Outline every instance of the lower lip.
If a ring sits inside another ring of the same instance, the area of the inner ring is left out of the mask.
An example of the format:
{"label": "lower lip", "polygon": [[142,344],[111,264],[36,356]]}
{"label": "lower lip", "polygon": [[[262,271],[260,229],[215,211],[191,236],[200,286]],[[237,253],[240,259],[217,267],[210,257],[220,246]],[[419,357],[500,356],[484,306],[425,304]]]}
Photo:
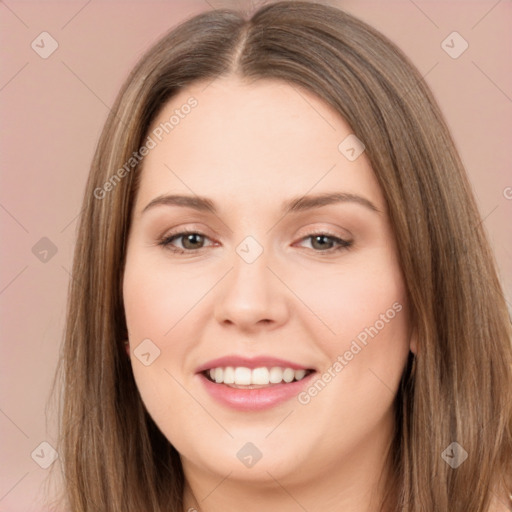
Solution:
{"label": "lower lip", "polygon": [[198,375],[208,393],[218,402],[233,409],[244,411],[258,411],[271,408],[289,400],[297,396],[310,381],[316,372],[313,372],[301,380],[288,383],[275,384],[267,387],[252,389],[247,389],[233,388],[227,385],[213,382],[208,379],[201,373]]}

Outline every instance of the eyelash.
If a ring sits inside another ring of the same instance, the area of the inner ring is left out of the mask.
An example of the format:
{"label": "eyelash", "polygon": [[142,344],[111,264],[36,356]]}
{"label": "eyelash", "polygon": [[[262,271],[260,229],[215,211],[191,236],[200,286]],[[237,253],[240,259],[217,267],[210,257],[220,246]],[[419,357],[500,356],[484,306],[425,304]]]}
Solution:
{"label": "eyelash", "polygon": [[[171,234],[164,237],[157,244],[166,248],[175,253],[181,254],[199,252],[207,247],[203,247],[196,250],[188,250],[179,248],[170,244],[175,240],[190,234],[197,235],[205,238],[209,238],[206,235],[198,231],[190,230],[186,230]],[[339,246],[322,251],[312,249],[315,253],[329,255],[344,250],[350,249],[354,241],[342,239],[328,232],[318,232],[316,233],[312,233],[301,239],[301,241],[321,236],[328,238],[334,241]]]}

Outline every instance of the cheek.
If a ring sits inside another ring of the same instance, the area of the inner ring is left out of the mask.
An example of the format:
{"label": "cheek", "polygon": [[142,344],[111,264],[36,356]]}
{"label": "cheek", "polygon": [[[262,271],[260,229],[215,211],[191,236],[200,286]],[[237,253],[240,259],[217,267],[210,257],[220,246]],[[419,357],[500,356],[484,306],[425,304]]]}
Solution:
{"label": "cheek", "polygon": [[[335,334],[324,329],[327,335],[318,335],[321,324],[314,316],[306,325],[315,341],[326,357],[319,378],[299,397],[306,410],[305,415],[315,416],[317,423],[334,439],[342,429],[346,438],[337,442],[340,446],[348,440],[356,444],[371,435],[373,429],[383,428],[384,417],[388,419],[409,352],[408,311],[405,289],[399,267],[383,253],[362,265],[352,265],[349,271],[338,271],[327,276],[316,276],[314,287],[309,284],[308,305]],[[302,294],[307,290],[304,285]],[[301,286],[297,278],[296,285]]]}
{"label": "cheek", "polygon": [[172,267],[163,258],[157,262],[134,253],[127,261],[123,285],[123,294],[125,310],[129,333],[134,343],[140,338],[153,337],[164,342],[172,338],[175,330],[212,286],[213,278],[204,272],[188,271],[186,266]]}
{"label": "cheek", "polygon": [[382,414],[382,407],[397,389],[409,352],[409,317],[406,292],[400,269],[392,253],[385,251],[376,251],[352,265],[322,274],[316,273],[314,280],[305,280],[303,274],[295,278],[294,286],[303,297],[307,297],[309,307],[317,316],[308,315],[303,324],[325,355],[324,372],[331,372],[326,377],[329,389],[317,403],[325,405],[334,400],[344,402],[344,408],[366,407],[369,412],[375,405]]}
{"label": "cheek", "polygon": [[330,348],[342,349],[354,339],[359,338],[362,343],[369,337],[368,331],[374,332],[375,327],[378,331],[389,332],[395,329],[395,334],[402,331],[407,321],[405,288],[399,267],[391,253],[376,250],[361,258],[355,255],[343,265],[326,265],[321,271],[309,272],[297,272],[293,278],[292,285],[298,296],[302,298],[314,315],[305,315],[312,336],[325,340],[326,352],[331,352]]}
{"label": "cheek", "polygon": [[[132,366],[137,383],[143,395],[150,389],[153,395],[157,393],[156,384],[158,376],[162,377],[165,368],[164,363],[166,359],[166,340],[171,339],[175,326],[183,315],[183,308],[187,287],[180,286],[179,280],[170,280],[162,270],[141,257],[135,252],[128,253],[123,282],[123,299],[131,353]],[[176,290],[184,290],[184,293],[176,293]],[[140,356],[147,353],[151,355],[144,357]]]}
{"label": "cheek", "polygon": [[[170,266],[163,258],[159,263],[135,251],[127,256],[123,285],[123,298],[131,352],[131,360],[134,376],[142,398],[148,410],[158,424],[165,425],[167,435],[176,436],[174,429],[179,430],[177,426],[179,415],[171,414],[171,410],[187,411],[187,416],[191,418],[196,414],[200,415],[200,410],[191,406],[190,396],[183,389],[190,384],[184,377],[191,369],[190,354],[200,342],[201,338],[199,329],[203,321],[198,316],[206,302],[205,297],[218,279],[214,273],[192,271],[192,266]],[[150,365],[145,365],[146,360],[138,356],[149,352]]]}

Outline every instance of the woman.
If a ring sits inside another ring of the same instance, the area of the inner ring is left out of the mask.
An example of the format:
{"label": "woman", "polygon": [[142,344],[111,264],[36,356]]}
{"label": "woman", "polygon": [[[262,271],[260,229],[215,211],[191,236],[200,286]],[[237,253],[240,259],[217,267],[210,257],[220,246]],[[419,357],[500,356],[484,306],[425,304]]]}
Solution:
{"label": "woman", "polygon": [[141,59],[121,90],[100,139],[88,181],[75,255],[62,366],[64,381],[61,455],[64,465],[67,502],[72,511],[296,510],[501,512],[510,509],[512,485],[512,361],[510,321],[492,257],[462,164],[436,102],[416,69],[394,45],[366,24],[335,8],[304,2],[279,2],[262,7],[248,18],[235,11],[219,10],[201,14],[175,28]]}

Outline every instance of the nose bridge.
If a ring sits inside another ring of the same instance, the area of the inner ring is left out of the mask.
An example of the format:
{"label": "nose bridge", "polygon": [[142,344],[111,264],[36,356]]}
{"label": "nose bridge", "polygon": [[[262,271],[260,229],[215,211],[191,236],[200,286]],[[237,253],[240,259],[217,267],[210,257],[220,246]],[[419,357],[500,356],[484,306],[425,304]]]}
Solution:
{"label": "nose bridge", "polygon": [[252,292],[257,292],[260,296],[270,286],[268,265],[271,265],[271,255],[267,247],[265,247],[252,236],[248,236],[235,248],[236,255],[233,259],[233,284],[237,287],[241,287],[243,291]]}
{"label": "nose bridge", "polygon": [[260,323],[279,323],[284,321],[287,310],[285,290],[268,267],[272,267],[272,253],[268,250],[253,236],[247,236],[236,246],[232,261],[232,271],[227,275],[215,308],[215,315],[218,321],[231,323],[246,327]]}

